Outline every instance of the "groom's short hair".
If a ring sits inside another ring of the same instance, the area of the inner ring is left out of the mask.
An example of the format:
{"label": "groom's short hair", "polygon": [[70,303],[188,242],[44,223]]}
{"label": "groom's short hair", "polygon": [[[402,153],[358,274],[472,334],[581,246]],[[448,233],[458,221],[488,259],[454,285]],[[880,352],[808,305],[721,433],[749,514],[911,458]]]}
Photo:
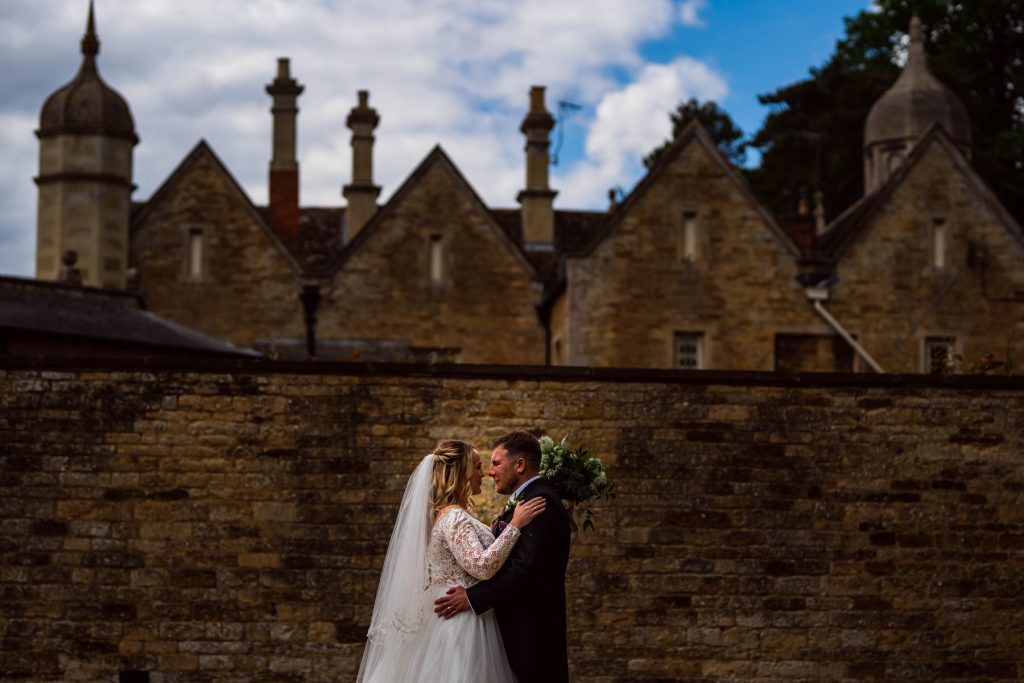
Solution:
{"label": "groom's short hair", "polygon": [[526,460],[528,467],[534,470],[539,470],[541,459],[541,449],[537,437],[525,431],[513,431],[496,438],[492,444],[492,449],[503,446],[511,458],[521,457]]}

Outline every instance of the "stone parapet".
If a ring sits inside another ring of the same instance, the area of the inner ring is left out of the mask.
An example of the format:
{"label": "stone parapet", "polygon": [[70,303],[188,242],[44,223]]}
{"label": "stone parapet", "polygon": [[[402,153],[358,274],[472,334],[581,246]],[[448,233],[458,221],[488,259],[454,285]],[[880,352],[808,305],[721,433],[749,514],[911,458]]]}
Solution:
{"label": "stone parapet", "polygon": [[[1024,480],[1020,472],[1024,384],[1019,378],[803,375],[461,365],[450,366],[190,361],[0,361],[0,583],[4,641],[0,678],[45,681],[109,680],[130,669],[163,681],[256,680],[321,681],[354,680],[393,518],[409,471],[440,437],[458,436],[483,446],[509,428],[537,429],[584,444],[602,455],[616,484],[617,499],[596,506],[598,530],[574,541],[568,586],[571,680],[587,683],[666,680],[801,681],[1019,679],[1024,658],[1024,616],[1018,595],[1024,574]],[[477,513],[487,518],[499,504],[487,493]]]}

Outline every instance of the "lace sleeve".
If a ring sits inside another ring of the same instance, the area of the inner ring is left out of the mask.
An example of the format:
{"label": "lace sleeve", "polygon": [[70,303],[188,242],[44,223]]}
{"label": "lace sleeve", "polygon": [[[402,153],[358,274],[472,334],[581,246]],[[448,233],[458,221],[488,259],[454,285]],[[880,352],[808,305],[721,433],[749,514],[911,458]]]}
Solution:
{"label": "lace sleeve", "polygon": [[469,574],[475,578],[483,580],[491,578],[501,568],[520,536],[520,531],[511,525],[507,527],[489,547],[485,548],[482,544],[468,512],[461,509],[457,509],[441,518],[438,523],[455,560]]}

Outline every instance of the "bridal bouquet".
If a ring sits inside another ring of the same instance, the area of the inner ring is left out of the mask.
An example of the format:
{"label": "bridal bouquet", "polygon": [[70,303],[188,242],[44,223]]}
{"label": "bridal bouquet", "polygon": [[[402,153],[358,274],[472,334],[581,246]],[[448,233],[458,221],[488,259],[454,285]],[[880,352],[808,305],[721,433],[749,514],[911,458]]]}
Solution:
{"label": "bridal bouquet", "polygon": [[[563,500],[569,514],[570,525],[573,534],[579,531],[575,515],[576,506],[596,498],[614,498],[614,486],[607,478],[602,461],[582,447],[574,448],[566,443],[567,436],[557,443],[547,436],[539,438],[542,454],[540,475],[547,479]],[[583,518],[582,526],[584,530],[595,528],[593,522],[593,511],[589,508],[582,508]]]}

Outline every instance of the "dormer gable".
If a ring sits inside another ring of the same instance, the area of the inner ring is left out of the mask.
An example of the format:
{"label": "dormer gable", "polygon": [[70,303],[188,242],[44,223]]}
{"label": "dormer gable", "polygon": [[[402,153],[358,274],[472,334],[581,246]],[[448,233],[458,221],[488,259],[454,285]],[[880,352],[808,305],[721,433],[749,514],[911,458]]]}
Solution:
{"label": "dormer gable", "polygon": [[993,213],[1015,240],[1024,246],[1024,230],[1000,201],[973,167],[959,146],[939,124],[933,124],[921,137],[911,150],[906,159],[893,174],[889,176],[879,189],[856,202],[840,215],[828,226],[816,245],[816,259],[821,262],[833,264],[841,260],[848,249],[866,231],[893,196],[916,172],[928,152],[938,150],[949,159],[950,167],[963,176],[979,198]]}
{"label": "dormer gable", "polygon": [[152,216],[160,210],[182,187],[190,175],[203,165],[208,165],[219,178],[223,180],[223,186],[227,189],[229,198],[243,210],[272,246],[277,251],[296,274],[302,271],[299,262],[272,228],[228,169],[205,139],[201,139],[192,149],[153,194],[149,200],[132,216],[131,232],[133,236],[143,229]]}
{"label": "dormer gable", "polygon": [[693,120],[664,152],[657,163],[610,214],[602,228],[596,231],[578,256],[589,256],[599,244],[607,238],[625,218],[631,214],[656,185],[663,182],[670,169],[677,165],[684,154],[692,145],[697,145],[749,205],[778,240],[788,253],[795,257],[799,256],[801,250],[756,198],[743,177],[724,156],[707,131],[698,120]]}
{"label": "dormer gable", "polygon": [[[376,235],[392,222],[398,213],[411,202],[420,201],[417,196],[433,178],[443,177],[455,193],[450,198],[464,201],[466,208],[474,213],[489,229],[508,256],[516,262],[532,280],[539,279],[536,270],[520,246],[497,221],[492,212],[441,146],[437,145],[433,148],[359,233],[345,247],[339,255],[325,270],[325,274],[344,269],[347,262],[376,239]],[[433,216],[451,221],[454,207],[450,204],[434,207]]]}

